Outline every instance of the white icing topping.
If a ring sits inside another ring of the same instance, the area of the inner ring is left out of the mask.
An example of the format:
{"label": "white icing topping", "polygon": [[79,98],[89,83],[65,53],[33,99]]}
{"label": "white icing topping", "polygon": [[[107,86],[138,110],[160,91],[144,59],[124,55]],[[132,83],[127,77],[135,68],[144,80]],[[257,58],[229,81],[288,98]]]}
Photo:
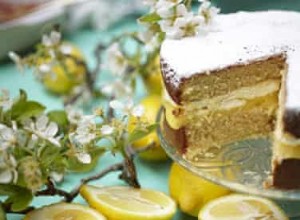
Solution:
{"label": "white icing topping", "polygon": [[236,64],[245,64],[255,60],[264,59],[272,55],[287,51],[288,74],[287,79],[287,93],[286,108],[300,109],[300,13],[295,12],[273,11],[265,12],[241,12],[233,14],[224,15],[220,15],[215,19],[218,25],[217,30],[204,36],[186,38],[179,40],[174,40],[168,39],[162,44],[161,51],[161,56],[175,72],[175,77],[176,81],[192,76],[193,74],[200,73],[206,74],[213,70],[222,68]]}

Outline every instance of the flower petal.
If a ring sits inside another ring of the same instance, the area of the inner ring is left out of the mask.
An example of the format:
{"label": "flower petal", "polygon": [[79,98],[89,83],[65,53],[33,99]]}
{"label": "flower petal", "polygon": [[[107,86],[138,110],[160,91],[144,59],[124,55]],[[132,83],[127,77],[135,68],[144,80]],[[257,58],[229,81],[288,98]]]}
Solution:
{"label": "flower petal", "polygon": [[111,108],[115,109],[116,110],[120,109],[121,110],[125,108],[123,107],[125,107],[123,103],[118,100],[112,100],[109,104]]}
{"label": "flower petal", "polygon": [[48,126],[49,127],[47,127],[45,132],[46,136],[51,137],[55,136],[57,134],[58,130],[58,125],[56,123],[52,122],[50,122]]}
{"label": "flower petal", "polygon": [[144,110],[145,110],[143,106],[142,105],[138,105],[136,106],[132,109],[131,114],[136,117],[140,117],[144,114]]}
{"label": "flower petal", "polygon": [[36,125],[36,129],[41,132],[45,131],[46,128],[49,120],[47,116],[45,115],[41,115],[41,116],[37,118]]}
{"label": "flower petal", "polygon": [[13,173],[8,169],[0,171],[0,183],[10,183],[13,179]]}
{"label": "flower petal", "polygon": [[100,130],[103,135],[109,135],[113,133],[114,131],[114,127],[113,127],[109,125],[103,125]]}
{"label": "flower petal", "polygon": [[62,182],[64,175],[65,174],[61,173],[53,171],[54,172],[50,172],[50,177],[56,182]]}
{"label": "flower petal", "polygon": [[81,163],[86,164],[90,164],[92,159],[90,155],[90,154],[84,152],[80,152],[76,154],[76,157]]}

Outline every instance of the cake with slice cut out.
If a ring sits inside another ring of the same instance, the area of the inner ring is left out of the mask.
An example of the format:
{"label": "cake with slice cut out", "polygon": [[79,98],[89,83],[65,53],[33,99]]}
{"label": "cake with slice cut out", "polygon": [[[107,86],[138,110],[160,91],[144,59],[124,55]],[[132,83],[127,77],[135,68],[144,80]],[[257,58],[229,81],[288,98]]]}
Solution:
{"label": "cake with slice cut out", "polygon": [[172,145],[180,151],[186,159],[196,162],[202,158],[213,157],[214,153],[223,146],[235,142],[246,139],[270,136],[272,141],[273,156],[272,167],[273,186],[278,188],[291,189],[300,188],[300,13],[284,11],[265,11],[261,12],[241,12],[216,16],[216,29],[206,35],[179,39],[180,40],[167,39],[163,42],[160,53],[162,74],[166,90],[164,105],[165,113],[164,128],[165,134]]}

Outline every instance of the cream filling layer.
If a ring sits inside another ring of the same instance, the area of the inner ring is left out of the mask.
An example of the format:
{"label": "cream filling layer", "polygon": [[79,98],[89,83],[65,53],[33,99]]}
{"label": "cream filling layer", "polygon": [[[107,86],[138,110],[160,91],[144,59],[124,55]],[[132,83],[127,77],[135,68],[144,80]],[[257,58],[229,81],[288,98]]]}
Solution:
{"label": "cream filling layer", "polygon": [[171,128],[175,129],[179,129],[180,127],[184,126],[187,120],[186,114],[190,114],[188,113],[191,112],[197,111],[197,115],[202,114],[207,114],[212,111],[223,111],[229,110],[235,108],[241,107],[247,104],[247,100],[251,100],[256,98],[265,96],[280,90],[280,80],[268,80],[268,81],[262,82],[254,86],[241,88],[223,96],[219,96],[214,98],[202,100],[184,104],[184,106],[180,106],[173,101],[167,93],[166,91],[164,92],[163,105],[165,109],[166,115],[166,119]]}
{"label": "cream filling layer", "polygon": [[274,155],[272,156],[276,158],[276,160],[280,161],[284,159],[295,158],[293,159],[298,158],[300,159],[300,142],[298,145],[294,143],[291,145],[288,144],[284,142],[281,142],[281,140],[275,140],[273,153]]}

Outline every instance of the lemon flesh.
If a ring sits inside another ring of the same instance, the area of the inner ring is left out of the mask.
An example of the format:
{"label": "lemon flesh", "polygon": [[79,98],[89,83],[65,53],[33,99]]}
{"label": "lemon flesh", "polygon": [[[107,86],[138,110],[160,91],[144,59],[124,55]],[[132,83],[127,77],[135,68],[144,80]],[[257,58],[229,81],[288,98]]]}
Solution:
{"label": "lemon flesh", "polygon": [[171,196],[177,203],[182,212],[197,217],[200,209],[208,202],[212,200],[228,194],[231,192],[228,189],[215,184],[208,181],[194,174],[175,163],[173,163],[171,167],[169,178],[169,189]]}
{"label": "lemon flesh", "polygon": [[[134,142],[133,145],[134,148],[142,148],[154,143],[154,146],[150,149],[146,151],[139,154],[139,156],[143,159],[151,161],[162,161],[168,159],[168,157],[164,150],[161,148],[159,139],[157,135],[156,131],[152,132],[146,136]],[[158,112],[161,106],[161,97],[158,95],[150,95],[141,100],[140,104],[144,107],[145,112],[141,119],[142,121],[150,123],[150,124],[155,123]],[[130,132],[134,129],[137,119],[134,117],[130,117],[129,121],[129,125],[128,128]]]}
{"label": "lemon flesh", "polygon": [[25,216],[24,220],[106,220],[106,218],[105,217],[95,210],[89,207],[78,204],[62,203],[59,203],[47,206],[32,211]]}
{"label": "lemon flesh", "polygon": [[269,200],[263,198],[245,195],[240,195],[230,195],[222,197],[211,202],[206,205],[200,212],[198,218],[200,220],[223,220],[227,219],[236,220],[263,219],[278,220],[288,220],[288,218],[278,206],[274,203]]}
{"label": "lemon flesh", "polygon": [[152,190],[144,189],[136,189],[128,187],[121,186],[107,187],[97,187],[85,185],[81,188],[80,192],[83,198],[88,202],[90,206],[96,209],[105,215],[108,219],[115,220],[161,220],[167,220],[171,219],[174,215],[176,211],[176,204],[171,198],[164,194],[160,192]]}

